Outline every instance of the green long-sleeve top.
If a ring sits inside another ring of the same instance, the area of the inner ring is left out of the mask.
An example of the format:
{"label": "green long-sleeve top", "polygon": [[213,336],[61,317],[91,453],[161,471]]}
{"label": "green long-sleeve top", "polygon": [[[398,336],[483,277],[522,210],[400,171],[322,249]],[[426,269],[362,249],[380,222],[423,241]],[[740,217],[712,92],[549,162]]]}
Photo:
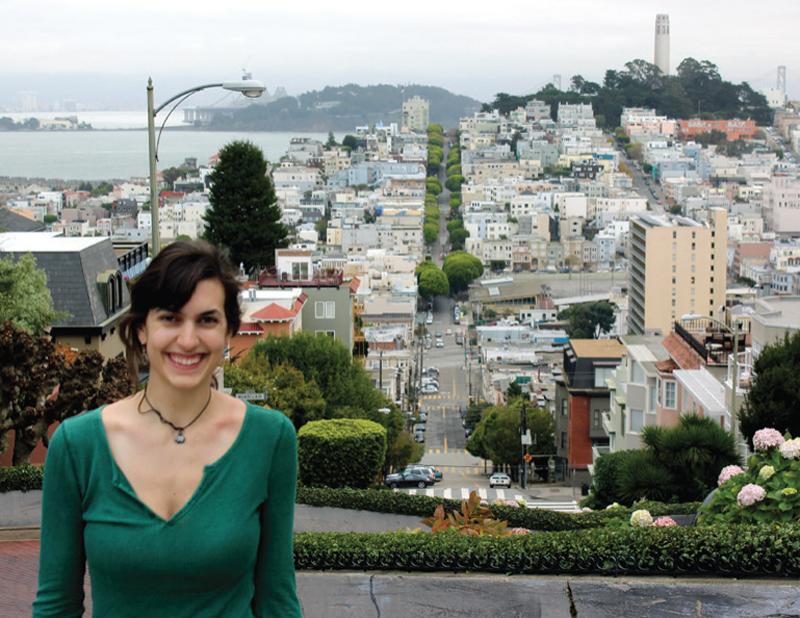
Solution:
{"label": "green long-sleeve top", "polygon": [[113,459],[98,408],[63,422],[52,437],[45,464],[38,594],[32,608],[34,618],[49,616],[64,618],[83,616],[83,582],[86,563],[91,577],[93,615],[101,618],[260,617],[289,618],[302,615],[297,597],[293,556],[293,521],[297,467],[296,433],[290,421],[282,413],[248,405],[241,429],[230,449],[216,462],[205,467],[202,479],[190,500],[167,522],[142,503]]}

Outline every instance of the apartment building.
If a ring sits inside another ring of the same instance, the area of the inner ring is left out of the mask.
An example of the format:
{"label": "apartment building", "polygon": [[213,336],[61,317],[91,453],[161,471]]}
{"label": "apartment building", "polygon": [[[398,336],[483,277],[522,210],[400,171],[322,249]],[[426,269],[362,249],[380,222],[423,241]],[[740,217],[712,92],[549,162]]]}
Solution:
{"label": "apartment building", "polygon": [[407,129],[413,132],[425,132],[430,122],[429,116],[430,110],[430,105],[428,101],[418,96],[415,96],[410,99],[404,101],[402,105],[402,116],[403,114],[402,126]]}
{"label": "apartment building", "polygon": [[648,215],[638,215],[630,219],[630,264],[629,281],[630,309],[628,317],[629,332],[633,334],[668,334],[675,320],[686,314],[714,316],[716,311],[724,305],[726,284],[727,250],[727,211],[721,208],[710,208],[707,212],[707,221],[700,223],[689,218]]}
{"label": "apartment building", "polygon": [[800,181],[785,174],[774,175],[770,183],[764,186],[763,193],[763,213],[765,228],[769,231],[784,235],[795,235],[800,234]]}
{"label": "apartment building", "polygon": [[557,457],[565,462],[572,477],[577,480],[588,480],[592,461],[592,448],[607,448],[609,439],[603,424],[603,416],[609,409],[609,389],[606,380],[611,377],[622,360],[626,348],[619,341],[611,339],[596,340],[584,339],[571,339],[563,352],[563,378],[556,382],[555,431]]}

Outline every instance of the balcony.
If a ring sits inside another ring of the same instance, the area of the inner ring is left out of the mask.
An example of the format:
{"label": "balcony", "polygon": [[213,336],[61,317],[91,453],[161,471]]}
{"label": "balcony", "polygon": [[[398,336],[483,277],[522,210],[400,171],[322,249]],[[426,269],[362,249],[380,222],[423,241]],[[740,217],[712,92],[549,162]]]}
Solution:
{"label": "balcony", "polygon": [[[737,395],[743,394],[750,390],[753,378],[753,363],[754,361],[751,348],[737,353],[737,364],[736,373],[737,379],[736,383],[737,387]],[[731,388],[733,372],[733,354],[729,354],[727,364],[727,373],[725,381],[725,387]]]}
{"label": "balcony", "polygon": [[604,411],[601,416],[601,423],[604,430],[608,434],[614,433],[613,420],[610,411]]}
{"label": "balcony", "polygon": [[289,273],[284,272],[279,274],[273,269],[261,271],[259,275],[259,287],[278,287],[282,288],[305,287],[340,287],[343,283],[343,272],[339,270],[335,270],[315,271],[312,277],[305,279],[293,279]]}

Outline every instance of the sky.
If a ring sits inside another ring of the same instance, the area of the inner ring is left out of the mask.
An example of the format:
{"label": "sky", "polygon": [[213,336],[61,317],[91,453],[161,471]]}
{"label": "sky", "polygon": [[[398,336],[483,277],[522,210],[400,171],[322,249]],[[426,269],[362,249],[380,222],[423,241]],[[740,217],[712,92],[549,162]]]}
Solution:
{"label": "sky", "polygon": [[[157,102],[196,84],[237,79],[245,67],[271,91],[281,85],[291,94],[347,83],[430,84],[488,102],[499,91],[517,94],[533,92],[560,74],[565,89],[574,73],[600,83],[606,68],[620,69],[634,57],[652,61],[655,14],[670,14],[672,71],[687,56],[716,63],[724,79],[735,82],[748,81],[755,89],[774,87],[778,64],[787,66],[787,90],[791,98],[800,98],[800,0],[745,1],[649,0],[509,0],[498,2],[407,0],[397,3],[355,0],[329,1],[243,0],[3,0],[3,35],[0,39],[0,107],[10,111],[19,106],[23,92],[35,92],[40,103],[66,99],[103,109],[137,109],[144,106],[147,76],[153,76]],[[224,95],[217,93],[192,102],[213,103]]]}

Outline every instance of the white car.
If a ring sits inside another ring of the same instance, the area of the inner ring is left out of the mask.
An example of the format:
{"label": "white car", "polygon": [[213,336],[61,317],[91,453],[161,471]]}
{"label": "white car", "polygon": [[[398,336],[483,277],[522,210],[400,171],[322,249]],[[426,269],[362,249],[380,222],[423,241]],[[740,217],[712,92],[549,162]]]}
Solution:
{"label": "white car", "polygon": [[498,486],[509,488],[511,487],[511,479],[507,474],[503,473],[494,473],[489,480],[489,485],[491,489]]}
{"label": "white car", "polygon": [[435,347],[438,348],[442,348],[444,347],[444,343],[442,339],[437,339],[435,343]]}
{"label": "white car", "polygon": [[431,384],[427,384],[422,386],[421,392],[424,394],[435,394],[439,392],[439,390],[438,386]]}

